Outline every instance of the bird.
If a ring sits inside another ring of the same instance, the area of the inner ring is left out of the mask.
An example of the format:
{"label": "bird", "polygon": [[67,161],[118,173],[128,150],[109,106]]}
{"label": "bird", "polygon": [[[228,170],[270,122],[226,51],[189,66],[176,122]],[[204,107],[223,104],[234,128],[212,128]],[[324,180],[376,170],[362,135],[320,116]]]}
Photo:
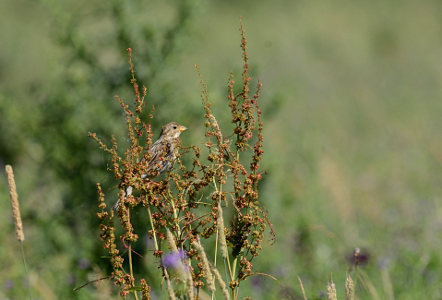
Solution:
{"label": "bird", "polygon": [[[175,122],[171,122],[163,126],[159,137],[151,146],[148,151],[150,155],[150,159],[147,165],[145,173],[141,175],[141,179],[149,178],[153,178],[161,174],[170,170],[176,158],[180,143],[180,134],[188,128]],[[124,197],[131,195],[133,190],[133,186],[127,186]],[[119,205],[119,200],[115,203],[114,208],[117,209]],[[144,161],[143,157],[142,161]]]}

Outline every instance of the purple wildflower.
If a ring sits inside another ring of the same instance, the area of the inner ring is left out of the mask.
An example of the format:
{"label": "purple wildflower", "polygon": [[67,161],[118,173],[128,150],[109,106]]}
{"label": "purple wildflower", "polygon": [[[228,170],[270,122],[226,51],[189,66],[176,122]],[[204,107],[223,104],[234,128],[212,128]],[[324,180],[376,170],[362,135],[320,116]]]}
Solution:
{"label": "purple wildflower", "polygon": [[186,252],[180,249],[179,248],[178,252],[170,252],[166,254],[163,258],[163,265],[167,268],[177,268],[181,269],[184,265],[183,266],[182,260],[186,259],[187,257]]}

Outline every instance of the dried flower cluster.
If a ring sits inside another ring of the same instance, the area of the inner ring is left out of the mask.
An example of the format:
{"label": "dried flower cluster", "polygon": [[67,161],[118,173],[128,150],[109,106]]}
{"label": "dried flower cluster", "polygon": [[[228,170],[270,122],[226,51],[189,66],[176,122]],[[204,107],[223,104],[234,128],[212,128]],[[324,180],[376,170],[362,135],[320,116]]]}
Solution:
{"label": "dried flower cluster", "polygon": [[[119,287],[122,298],[133,292],[136,299],[140,290],[144,299],[149,299],[149,286],[145,279],[135,280],[132,265],[132,245],[139,242],[139,234],[147,233],[154,240],[155,250],[153,254],[158,260],[170,297],[180,296],[193,299],[203,288],[213,294],[218,286],[224,298],[237,298],[239,283],[253,273],[252,260],[259,254],[266,226],[271,224],[258,201],[258,183],[262,177],[260,163],[263,153],[263,126],[258,101],[262,84],[258,81],[257,92],[251,96],[248,58],[244,30],[241,25],[241,45],[244,61],[241,90],[236,95],[234,76],[230,75],[228,86],[228,101],[234,126],[233,133],[225,135],[212,112],[207,89],[201,75],[202,97],[205,113],[206,139],[203,150],[196,146],[182,147],[172,170],[166,175],[147,178],[143,175],[150,159],[148,150],[153,142],[151,126],[140,119],[145,106],[146,88],[138,85],[132,60],[132,50],[128,49],[131,80],[135,97],[134,109],[130,108],[120,97],[116,97],[125,112],[130,144],[122,156],[119,153],[115,137],[110,148],[94,133],[89,134],[111,156],[113,174],[119,182],[119,205],[116,211],[108,210],[101,186],[97,184],[100,210],[97,215],[100,220],[101,237],[108,252],[113,269],[111,277]],[[132,227],[130,212],[144,208],[152,226],[148,229]],[[223,279],[215,264],[219,255],[224,260],[228,277]],[[121,247],[117,243],[114,224],[114,213],[118,219],[124,232],[119,236]],[[182,280],[188,291],[181,295],[173,287],[175,280]],[[209,255],[202,246],[211,241],[216,245],[215,255]],[[134,193],[126,194],[127,187],[133,187]],[[183,163],[184,154],[191,163],[187,165]],[[171,275],[178,273],[174,269],[179,268],[178,279]],[[224,220],[224,216],[229,216],[230,222]],[[153,108],[148,117],[152,118]],[[129,270],[124,269],[128,264]]]}

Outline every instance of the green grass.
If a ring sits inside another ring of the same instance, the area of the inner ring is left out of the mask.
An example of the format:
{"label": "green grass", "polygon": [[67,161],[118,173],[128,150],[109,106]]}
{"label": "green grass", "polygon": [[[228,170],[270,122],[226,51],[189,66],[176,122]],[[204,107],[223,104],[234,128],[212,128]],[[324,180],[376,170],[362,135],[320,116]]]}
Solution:
{"label": "green grass", "polygon": [[[349,268],[346,258],[357,246],[370,253],[369,264],[361,269],[366,272],[381,299],[387,299],[384,272],[391,278],[395,299],[437,299],[441,297],[442,243],[441,219],[442,145],[440,133],[442,126],[442,98],[440,56],[442,45],[440,13],[442,6],[438,1],[417,2],[413,1],[341,1],[329,2],[293,1],[225,2],[218,1],[201,7],[191,25],[191,35],[182,41],[180,53],[164,66],[165,70],[156,80],[167,80],[168,105],[157,104],[159,119],[169,121],[170,115],[190,128],[190,134],[183,137],[183,144],[198,143],[204,124],[193,116],[201,113],[198,79],[192,66],[197,62],[208,83],[211,100],[216,104],[226,100],[226,85],[229,71],[240,69],[238,18],[242,16],[246,27],[252,73],[264,83],[262,104],[265,120],[265,153],[263,164],[268,173],[262,185],[261,196],[277,232],[277,243],[266,247],[257,261],[256,269],[276,276],[289,295],[301,295],[297,277],[301,276],[309,299],[320,297],[332,275],[340,300],[344,294],[345,275]],[[67,188],[59,184],[53,170],[42,170],[37,167],[42,155],[38,140],[20,139],[20,132],[34,129],[33,111],[45,108],[45,98],[35,91],[40,87],[49,90],[54,71],[62,70],[64,49],[55,44],[46,30],[50,28],[50,14],[42,6],[20,1],[14,4],[2,3],[0,33],[5,46],[0,54],[0,111],[11,123],[2,122],[2,164],[12,157],[24,217],[25,249],[30,269],[42,282],[34,294],[49,300],[51,294],[71,299],[93,299],[98,297],[91,286],[73,295],[70,281],[75,275],[78,285],[94,275],[92,267],[80,271],[77,260],[84,257],[101,266],[99,254],[91,250],[98,241],[97,228],[86,228],[81,224],[65,224],[58,214],[69,207],[71,214],[96,214],[82,206],[71,207],[65,203]],[[0,239],[5,247],[0,247],[0,262],[3,270],[0,274],[0,297],[17,298],[27,294],[22,287],[23,271],[11,221],[6,182],[2,173],[0,188]],[[280,287],[267,277],[257,277],[246,282],[251,287],[242,289],[241,294],[250,295],[255,299],[281,299]],[[165,22],[171,17],[167,6],[148,5],[148,10],[159,9],[158,23]],[[360,299],[373,299],[372,295],[358,282],[357,294]],[[157,99],[162,92],[154,83],[146,82],[152,98]],[[85,166],[83,172],[96,181],[100,179]],[[67,124],[75,128],[83,119],[79,117]],[[96,113],[87,111],[88,105],[81,107],[89,119]],[[83,78],[80,68],[72,71],[79,80]],[[11,289],[5,287],[10,280],[15,284]],[[78,200],[95,203],[96,198]],[[122,63],[106,56],[111,63]],[[108,121],[109,126],[116,126],[114,120]]]}

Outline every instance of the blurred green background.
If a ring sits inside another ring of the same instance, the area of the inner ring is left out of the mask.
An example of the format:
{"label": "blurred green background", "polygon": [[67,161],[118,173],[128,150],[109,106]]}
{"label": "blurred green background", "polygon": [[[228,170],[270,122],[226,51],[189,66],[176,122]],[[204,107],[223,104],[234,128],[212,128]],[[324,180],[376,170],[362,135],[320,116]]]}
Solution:
{"label": "blurred green background", "polygon": [[[356,246],[369,256],[367,265],[360,268],[370,279],[366,285],[358,284],[358,299],[442,299],[442,84],[442,1],[281,1],[200,1],[196,0],[156,1],[51,1],[7,0],[0,3],[0,165],[13,164],[17,182],[26,238],[24,246],[30,269],[30,282],[25,280],[19,245],[15,238],[4,171],[0,171],[0,299],[25,299],[30,284],[34,299],[110,299],[119,293],[109,282],[101,282],[74,293],[72,289],[89,280],[105,276],[107,263],[98,236],[95,183],[99,181],[112,188],[111,174],[106,171],[108,159],[87,136],[87,131],[95,131],[107,141],[112,134],[124,138],[125,123],[114,94],[131,101],[126,48],[134,48],[137,76],[148,87],[148,101],[157,107],[153,130],[158,134],[159,125],[174,120],[191,128],[183,137],[183,144],[201,144],[204,130],[199,82],[193,66],[198,63],[208,84],[211,100],[222,123],[230,121],[226,105],[226,85],[230,70],[240,74],[241,67],[239,21],[241,15],[247,31],[252,76],[264,83],[261,101],[265,123],[265,152],[263,167],[267,172],[261,188],[261,199],[268,211],[278,237],[275,245],[267,244],[255,263],[255,270],[277,276],[279,284],[266,277],[252,277],[242,286],[240,296],[248,295],[256,299],[301,299],[297,275],[302,279],[309,299],[321,299],[331,276],[336,284],[339,298],[343,298],[345,277],[350,267],[348,259]],[[158,287],[158,279],[152,278],[156,299],[164,297]]]}

